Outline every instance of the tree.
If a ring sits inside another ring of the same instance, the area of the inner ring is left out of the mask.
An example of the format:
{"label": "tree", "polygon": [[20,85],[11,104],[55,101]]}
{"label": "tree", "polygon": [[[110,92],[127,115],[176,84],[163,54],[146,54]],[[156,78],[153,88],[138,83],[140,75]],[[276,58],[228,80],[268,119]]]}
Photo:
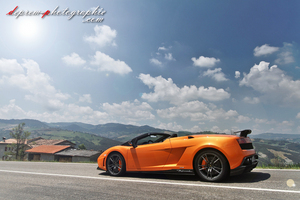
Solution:
{"label": "tree", "polygon": [[86,150],[86,148],[84,144],[80,144],[79,146],[78,144],[78,149],[82,150]]}
{"label": "tree", "polygon": [[14,150],[14,152],[16,160],[23,160],[25,156],[25,153],[26,141],[30,135],[31,133],[27,131],[24,131],[24,129],[25,123],[20,123],[19,125],[12,129],[12,131],[10,131],[10,136],[15,139],[16,139],[16,143],[15,143],[11,145]]}

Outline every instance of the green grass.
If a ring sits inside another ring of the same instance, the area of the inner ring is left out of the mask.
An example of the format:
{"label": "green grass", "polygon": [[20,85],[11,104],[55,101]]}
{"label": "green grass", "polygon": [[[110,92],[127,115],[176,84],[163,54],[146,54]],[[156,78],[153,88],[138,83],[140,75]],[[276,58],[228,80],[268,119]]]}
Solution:
{"label": "green grass", "polygon": [[300,163],[296,164],[288,165],[263,165],[265,164],[257,166],[256,168],[261,169],[299,169],[300,171]]}

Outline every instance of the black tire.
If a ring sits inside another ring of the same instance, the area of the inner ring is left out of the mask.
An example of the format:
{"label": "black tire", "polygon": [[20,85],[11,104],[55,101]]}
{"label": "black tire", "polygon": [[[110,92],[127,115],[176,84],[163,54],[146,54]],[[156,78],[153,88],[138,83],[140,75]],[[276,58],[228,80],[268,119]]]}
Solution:
{"label": "black tire", "polygon": [[228,162],[224,155],[219,152],[218,151],[209,149],[210,150],[205,150],[197,154],[194,161],[194,170],[195,172],[200,178],[201,179],[205,181],[214,182],[220,181],[224,179],[228,176],[229,172],[229,167]]}
{"label": "black tire", "polygon": [[126,170],[126,166],[124,157],[119,153],[118,152],[114,152],[110,154],[109,154],[108,158],[107,156],[106,165],[107,171],[110,175],[115,176],[121,176],[125,174]]}

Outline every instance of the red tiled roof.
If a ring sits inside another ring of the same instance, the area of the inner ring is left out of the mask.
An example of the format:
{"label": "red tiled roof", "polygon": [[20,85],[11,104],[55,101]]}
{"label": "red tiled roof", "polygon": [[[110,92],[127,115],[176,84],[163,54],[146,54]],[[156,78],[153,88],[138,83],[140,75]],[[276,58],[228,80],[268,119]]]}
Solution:
{"label": "red tiled roof", "polygon": [[72,146],[53,145],[43,145],[36,147],[25,151],[28,153],[40,153],[53,154],[61,151],[70,147]]}
{"label": "red tiled roof", "polygon": [[28,145],[29,145],[34,148],[35,147],[42,145],[59,145],[59,144],[67,141],[68,142],[72,144],[73,144],[73,143],[67,140],[50,139],[50,140],[39,137],[40,138],[35,138],[28,141]]}

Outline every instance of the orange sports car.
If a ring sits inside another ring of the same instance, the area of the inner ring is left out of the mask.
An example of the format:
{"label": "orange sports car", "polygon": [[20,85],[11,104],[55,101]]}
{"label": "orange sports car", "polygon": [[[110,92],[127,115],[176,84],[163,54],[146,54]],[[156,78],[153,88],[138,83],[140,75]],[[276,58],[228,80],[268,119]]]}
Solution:
{"label": "orange sports car", "polygon": [[237,175],[245,172],[249,172],[257,166],[257,155],[253,147],[251,140],[247,135],[251,133],[251,130],[239,131],[240,135],[205,134],[177,137],[177,134],[157,133],[149,133],[143,134],[121,145],[112,147],[103,152],[98,159],[98,168],[106,171],[111,175],[116,176],[120,176],[128,171],[164,171],[193,172],[199,176],[202,180],[209,181],[221,181],[229,175]]}

